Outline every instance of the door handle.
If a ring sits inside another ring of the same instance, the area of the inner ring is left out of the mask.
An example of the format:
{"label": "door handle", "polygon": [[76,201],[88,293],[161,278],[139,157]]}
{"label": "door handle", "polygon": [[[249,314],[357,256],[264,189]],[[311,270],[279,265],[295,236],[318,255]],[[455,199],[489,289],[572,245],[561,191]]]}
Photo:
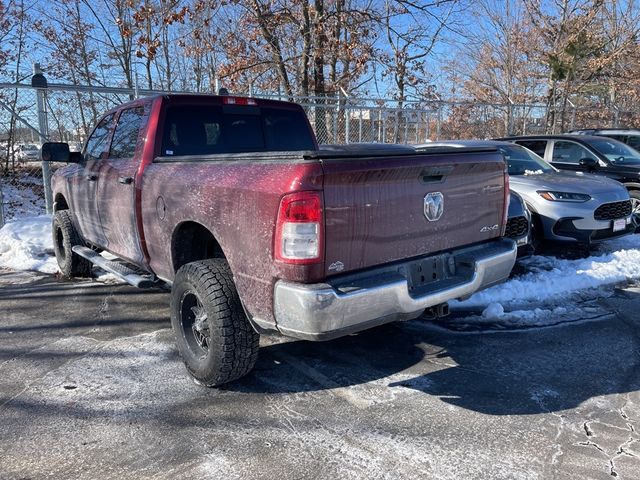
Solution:
{"label": "door handle", "polygon": [[118,180],[119,183],[127,185],[133,183],[133,177],[119,177]]}
{"label": "door handle", "polygon": [[99,177],[95,174],[87,174],[86,177],[88,181],[96,181],[98,178]]}

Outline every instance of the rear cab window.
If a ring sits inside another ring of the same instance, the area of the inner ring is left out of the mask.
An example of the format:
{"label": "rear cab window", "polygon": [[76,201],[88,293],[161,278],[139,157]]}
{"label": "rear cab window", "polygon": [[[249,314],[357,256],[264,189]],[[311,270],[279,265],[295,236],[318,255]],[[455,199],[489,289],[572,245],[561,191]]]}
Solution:
{"label": "rear cab window", "polygon": [[252,105],[186,105],[167,105],[160,155],[164,157],[178,156],[252,152],[316,150],[315,143],[303,111],[295,109],[263,107]]}

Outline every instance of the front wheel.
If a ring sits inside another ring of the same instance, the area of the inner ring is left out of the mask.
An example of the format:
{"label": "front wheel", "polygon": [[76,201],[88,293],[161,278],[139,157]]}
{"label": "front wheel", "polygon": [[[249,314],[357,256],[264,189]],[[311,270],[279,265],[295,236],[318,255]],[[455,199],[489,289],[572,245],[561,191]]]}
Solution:
{"label": "front wheel", "polygon": [[639,233],[640,227],[640,190],[629,190],[629,194],[632,208],[632,217],[633,223],[636,229],[636,233]]}
{"label": "front wheel", "polygon": [[199,382],[210,387],[218,386],[240,378],[251,371],[257,359],[259,344],[259,335],[255,332],[245,314],[236,290],[228,263],[223,259],[212,259],[186,264],[178,270],[172,287],[171,300],[171,320],[179,352],[189,373]]}
{"label": "front wheel", "polygon": [[89,261],[73,252],[72,247],[84,244],[72,221],[71,215],[68,210],[56,211],[53,217],[52,228],[54,250],[56,258],[61,273],[65,278],[80,277],[88,277],[91,271],[92,265]]}

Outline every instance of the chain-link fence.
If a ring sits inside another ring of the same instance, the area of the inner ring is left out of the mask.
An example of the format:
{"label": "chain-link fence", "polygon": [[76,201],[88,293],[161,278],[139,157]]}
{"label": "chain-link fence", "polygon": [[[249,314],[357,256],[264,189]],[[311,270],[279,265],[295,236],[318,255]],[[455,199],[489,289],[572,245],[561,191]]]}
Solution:
{"label": "chain-link fence", "polygon": [[[571,108],[562,110],[562,115],[551,115],[546,105],[493,105],[462,102],[424,101],[400,102],[396,100],[339,96],[289,98],[281,95],[257,94],[250,92],[251,96],[294,101],[303,106],[316,133],[319,143],[348,143],[365,142],[419,144],[430,140],[472,138],[489,138],[513,134],[529,134],[564,131],[573,128],[616,126],[637,117],[613,108]],[[32,85],[0,83],[0,223],[20,217],[40,214],[50,211],[49,166],[38,161],[38,149],[45,140],[69,142],[71,150],[79,151],[86,137],[102,112],[136,97],[167,92],[118,88],[49,84],[40,73],[32,78]]]}

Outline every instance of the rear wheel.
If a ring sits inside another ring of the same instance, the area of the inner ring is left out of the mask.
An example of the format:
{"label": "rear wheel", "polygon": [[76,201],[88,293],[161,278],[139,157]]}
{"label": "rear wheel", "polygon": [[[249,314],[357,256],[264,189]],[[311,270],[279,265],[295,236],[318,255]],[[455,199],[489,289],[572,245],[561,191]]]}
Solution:
{"label": "rear wheel", "polygon": [[178,270],[172,287],[171,302],[171,320],[179,352],[189,373],[199,382],[209,387],[218,386],[237,379],[249,373],[257,360],[259,344],[259,336],[249,323],[239,299],[228,264],[225,259],[211,259],[189,263]]}
{"label": "rear wheel", "polygon": [[70,212],[67,210],[56,211],[53,218],[52,229],[54,250],[59,268],[62,275],[67,278],[78,277],[85,277],[89,276],[92,265],[89,261],[73,252],[72,247],[84,244],[72,221]]}

